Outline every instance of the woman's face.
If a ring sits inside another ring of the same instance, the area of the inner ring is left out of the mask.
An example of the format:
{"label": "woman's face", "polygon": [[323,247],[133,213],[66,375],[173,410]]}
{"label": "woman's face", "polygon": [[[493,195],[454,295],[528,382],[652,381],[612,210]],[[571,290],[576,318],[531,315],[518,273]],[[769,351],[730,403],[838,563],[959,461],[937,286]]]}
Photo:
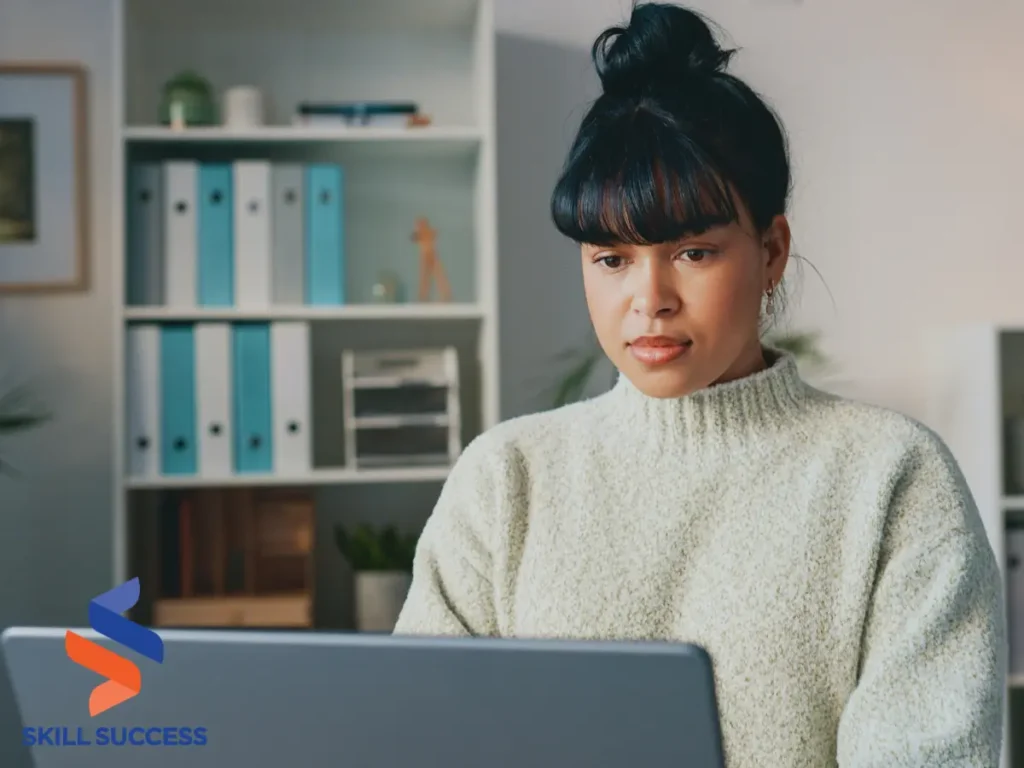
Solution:
{"label": "woman's face", "polygon": [[769,285],[778,286],[789,255],[790,233],[786,219],[780,215],[760,237],[745,215],[740,223],[714,228],[700,235],[651,246],[581,247],[585,291],[592,322],[601,346],[616,367],[640,390],[651,397],[680,397],[713,384],[745,376],[763,367],[759,333],[762,299]]}

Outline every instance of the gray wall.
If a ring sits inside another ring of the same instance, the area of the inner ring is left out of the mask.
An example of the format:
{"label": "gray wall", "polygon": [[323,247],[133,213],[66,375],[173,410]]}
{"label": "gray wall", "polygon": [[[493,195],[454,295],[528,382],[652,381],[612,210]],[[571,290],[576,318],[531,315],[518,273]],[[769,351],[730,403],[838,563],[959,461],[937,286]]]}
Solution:
{"label": "gray wall", "polygon": [[[59,296],[0,297],[0,385],[30,380],[54,411],[55,419],[45,428],[0,442],[0,455],[19,469],[20,477],[0,477],[0,625],[33,624],[60,625],[83,620],[88,599],[112,584],[112,396],[113,336],[112,253],[115,242],[109,198],[113,156],[112,127],[113,18],[111,0],[1,0],[0,5],[0,57],[4,60],[72,60],[88,66],[89,86],[91,285],[89,292]],[[12,701],[0,688],[0,766],[15,766],[20,743]]]}
{"label": "gray wall", "polygon": [[[56,414],[46,427],[0,442],[0,457],[16,466],[20,476],[0,478],[0,626],[81,624],[88,599],[112,585],[112,454],[114,306],[112,253],[119,242],[109,202],[115,146],[113,139],[114,0],[1,0],[0,5],[0,54],[4,60],[69,60],[83,62],[89,69],[91,288],[85,293],[40,297],[0,297],[0,385],[30,380]],[[502,351],[502,415],[506,418],[548,406],[545,391],[557,373],[552,360],[559,352],[586,339],[588,323],[579,282],[579,260],[575,248],[561,239],[548,223],[547,198],[580,112],[569,113],[593,87],[586,51],[502,35],[498,41],[499,202]],[[422,521],[438,488],[429,484],[389,490],[385,497],[374,496],[375,516],[401,523],[408,514]],[[26,765],[6,679],[0,669],[0,766]],[[344,494],[347,509],[369,506],[369,489],[323,490],[325,500]],[[326,558],[318,568],[318,581],[344,579],[336,558]],[[319,618],[332,625],[344,624],[347,599],[345,595]],[[319,532],[329,535],[329,526],[348,515],[330,515]],[[332,554],[326,535],[323,554]]]}
{"label": "gray wall", "polygon": [[550,223],[548,207],[551,192],[580,118],[599,88],[587,50],[503,33],[497,42],[498,125],[499,271],[501,313],[502,413],[505,418],[550,407],[550,389],[565,366],[556,359],[567,350],[584,346],[593,337],[583,295],[579,250],[559,234]]}

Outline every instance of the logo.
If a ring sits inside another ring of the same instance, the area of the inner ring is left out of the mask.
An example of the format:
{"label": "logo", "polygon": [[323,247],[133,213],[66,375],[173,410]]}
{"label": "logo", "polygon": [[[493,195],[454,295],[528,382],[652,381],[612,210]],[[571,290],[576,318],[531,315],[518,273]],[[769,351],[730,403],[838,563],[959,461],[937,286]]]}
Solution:
{"label": "logo", "polygon": [[[89,713],[94,717],[140,694],[142,685],[140,669],[133,661],[68,629],[65,636],[65,650],[71,661],[106,678],[106,682],[100,684],[92,692],[89,699]],[[164,644],[158,634],[120,615],[137,604],[140,596],[140,581],[136,577],[91,600],[88,609],[89,626],[97,633],[158,663],[164,663]]]}

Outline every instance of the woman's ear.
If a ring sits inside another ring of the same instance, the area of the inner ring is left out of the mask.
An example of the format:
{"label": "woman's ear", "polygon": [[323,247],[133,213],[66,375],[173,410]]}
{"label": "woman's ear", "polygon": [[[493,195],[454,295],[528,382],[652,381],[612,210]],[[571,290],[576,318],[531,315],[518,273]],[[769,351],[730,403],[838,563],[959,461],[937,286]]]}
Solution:
{"label": "woman's ear", "polygon": [[777,284],[781,279],[786,267],[790,253],[791,237],[791,232],[788,220],[784,215],[776,215],[765,232],[762,241],[766,259],[765,266],[768,273]]}

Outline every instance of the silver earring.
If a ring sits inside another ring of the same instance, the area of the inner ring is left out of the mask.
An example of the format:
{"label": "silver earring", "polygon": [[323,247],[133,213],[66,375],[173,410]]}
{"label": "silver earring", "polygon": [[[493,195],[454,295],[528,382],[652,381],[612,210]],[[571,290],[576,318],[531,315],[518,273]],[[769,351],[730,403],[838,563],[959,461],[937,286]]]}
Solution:
{"label": "silver earring", "polygon": [[766,293],[767,300],[766,305],[766,313],[771,316],[774,312],[774,286],[771,280],[769,283]]}

